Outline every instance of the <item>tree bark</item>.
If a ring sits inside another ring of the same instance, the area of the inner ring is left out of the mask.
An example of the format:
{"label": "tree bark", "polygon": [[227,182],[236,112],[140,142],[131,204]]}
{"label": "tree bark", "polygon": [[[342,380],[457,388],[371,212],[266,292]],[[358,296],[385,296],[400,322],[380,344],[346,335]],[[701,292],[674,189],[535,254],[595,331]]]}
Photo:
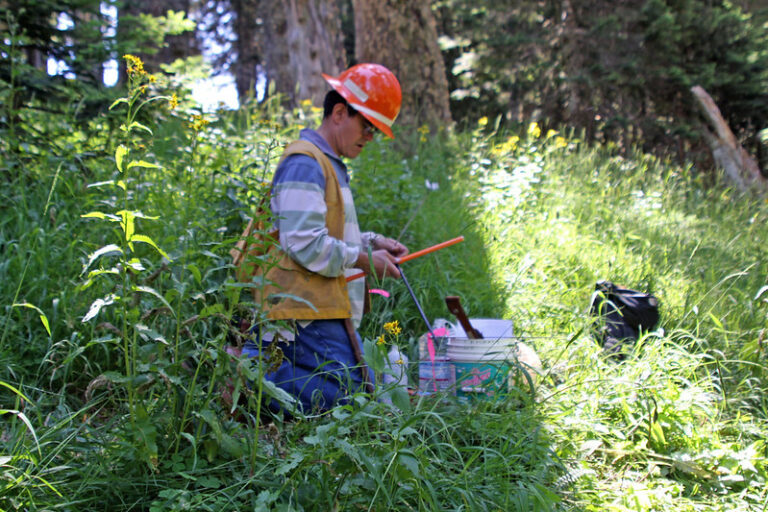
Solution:
{"label": "tree bark", "polygon": [[300,101],[310,99],[315,106],[321,106],[324,97],[329,88],[321,74],[337,75],[346,67],[341,24],[340,9],[338,0],[269,0],[271,7],[265,11],[271,13],[264,34],[264,61],[268,79],[274,86],[276,92],[283,93],[286,106],[296,106]]}
{"label": "tree bark", "polygon": [[768,189],[768,180],[762,174],[756,160],[752,158],[740,144],[722,116],[719,109],[707,92],[701,86],[693,86],[691,91],[696,99],[701,110],[715,131],[714,133],[702,126],[702,132],[712,151],[713,157],[717,165],[723,168],[729,178],[742,191],[753,189],[765,193]]}
{"label": "tree bark", "polygon": [[567,83],[567,99],[565,103],[565,118],[568,123],[585,128],[585,138],[589,141],[594,140],[594,113],[592,109],[587,84],[584,76],[587,62],[586,51],[586,30],[580,26],[577,17],[577,12],[570,0],[561,0],[560,25],[562,44],[562,61]]}
{"label": "tree bark", "polygon": [[260,56],[257,28],[257,21],[261,5],[260,0],[231,0],[231,6],[235,16],[233,24],[233,30],[235,34],[235,39],[233,46],[237,56],[230,70],[234,78],[240,104],[244,103],[249,97],[255,96],[255,89],[258,79]]}
{"label": "tree bark", "polygon": [[452,123],[449,102],[449,93],[444,61],[438,44],[436,23],[429,2],[422,0],[353,0],[355,21],[355,36],[356,58],[358,62],[372,62],[384,65],[394,73],[400,82],[403,94],[403,101],[398,124],[411,125],[427,124],[433,130],[443,125]]}

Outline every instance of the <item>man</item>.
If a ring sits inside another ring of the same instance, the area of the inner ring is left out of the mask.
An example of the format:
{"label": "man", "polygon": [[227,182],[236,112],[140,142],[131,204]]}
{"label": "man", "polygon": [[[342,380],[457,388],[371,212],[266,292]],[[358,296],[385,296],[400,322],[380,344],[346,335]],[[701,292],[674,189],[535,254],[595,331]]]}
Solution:
{"label": "man", "polygon": [[[261,342],[254,340],[247,342],[242,353],[258,358],[261,344],[264,354],[272,354],[276,342],[284,356],[278,370],[266,374],[266,378],[298,399],[303,411],[325,410],[350,393],[365,386],[371,389],[370,377],[362,359],[362,343],[356,331],[363,314],[365,287],[364,278],[347,282],[346,277],[364,272],[382,277],[400,277],[395,261],[408,253],[408,249],[397,241],[372,232],[360,233],[346,167],[341,158],[356,158],[379,129],[393,139],[391,126],[400,110],[401,88],[395,76],[384,66],[366,63],[353,66],[338,77],[323,76],[333,89],[325,96],[323,121],[317,130],[303,129],[299,140],[287,146],[272,182],[271,213],[279,232],[280,260],[265,276],[269,283],[257,300],[263,300],[269,319],[283,322],[261,327]],[[282,294],[279,301],[268,298],[273,293]]]}

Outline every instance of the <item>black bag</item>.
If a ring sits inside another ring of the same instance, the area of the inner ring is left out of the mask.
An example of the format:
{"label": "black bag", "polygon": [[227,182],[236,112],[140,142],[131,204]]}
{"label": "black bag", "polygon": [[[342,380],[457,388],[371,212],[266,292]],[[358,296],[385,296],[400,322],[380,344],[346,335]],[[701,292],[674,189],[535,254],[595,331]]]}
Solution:
{"label": "black bag", "polygon": [[641,332],[646,332],[655,328],[659,320],[658,299],[653,295],[621,287],[609,281],[600,281],[596,285],[592,298],[590,309],[591,314],[601,319],[595,334],[597,340],[607,352],[619,353],[624,343],[632,343],[637,340]]}

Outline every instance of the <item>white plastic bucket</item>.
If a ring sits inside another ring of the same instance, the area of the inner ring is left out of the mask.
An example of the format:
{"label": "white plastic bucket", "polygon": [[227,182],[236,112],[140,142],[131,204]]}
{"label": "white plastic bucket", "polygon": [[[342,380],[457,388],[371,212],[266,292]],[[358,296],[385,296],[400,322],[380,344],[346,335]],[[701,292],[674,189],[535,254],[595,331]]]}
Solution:
{"label": "white plastic bucket", "polygon": [[[483,339],[477,340],[467,338],[466,333],[462,327],[447,320],[440,318],[434,321],[432,328],[437,336],[447,336],[447,343],[442,345],[446,352],[439,350],[433,363],[425,354],[422,345],[426,340],[426,334],[420,338],[419,391],[423,394],[430,394],[434,391],[444,391],[455,392],[458,397],[483,396],[490,397],[508,390],[506,379],[513,363],[517,340],[513,339],[513,322],[509,320],[480,318],[469,319],[472,326],[483,335]],[[459,382],[459,377],[465,381]]]}
{"label": "white plastic bucket", "polygon": [[508,379],[515,357],[516,341],[513,337],[513,322],[509,320],[482,319],[470,319],[471,326],[482,334],[483,339],[469,339],[460,325],[452,325],[449,331],[451,335],[447,344],[447,357],[452,362],[457,396],[461,399],[477,398],[490,399],[508,391]]}
{"label": "white plastic bucket", "polygon": [[448,344],[447,355],[453,366],[456,386],[456,395],[460,398],[480,398],[489,399],[508,391],[508,378],[513,362],[514,339],[506,338],[495,340],[456,338],[450,338]]}

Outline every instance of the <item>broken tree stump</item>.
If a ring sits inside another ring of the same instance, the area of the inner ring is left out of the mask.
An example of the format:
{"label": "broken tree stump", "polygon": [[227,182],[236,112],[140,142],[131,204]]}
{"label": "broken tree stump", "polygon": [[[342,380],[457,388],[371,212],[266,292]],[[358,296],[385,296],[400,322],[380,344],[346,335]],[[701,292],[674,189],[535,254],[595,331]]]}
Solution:
{"label": "broken tree stump", "polygon": [[757,162],[740,144],[722,116],[721,112],[709,94],[701,86],[695,86],[690,88],[704,115],[714,129],[714,133],[704,126],[702,132],[712,152],[716,164],[723,169],[731,180],[741,191],[754,190],[765,193],[768,189],[768,180],[761,173]]}

